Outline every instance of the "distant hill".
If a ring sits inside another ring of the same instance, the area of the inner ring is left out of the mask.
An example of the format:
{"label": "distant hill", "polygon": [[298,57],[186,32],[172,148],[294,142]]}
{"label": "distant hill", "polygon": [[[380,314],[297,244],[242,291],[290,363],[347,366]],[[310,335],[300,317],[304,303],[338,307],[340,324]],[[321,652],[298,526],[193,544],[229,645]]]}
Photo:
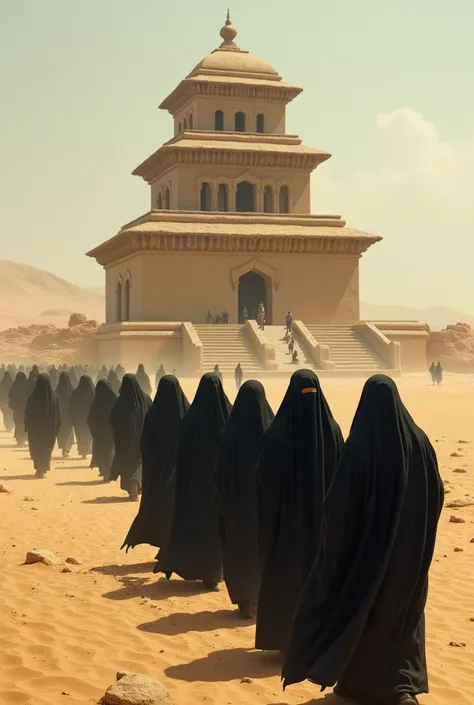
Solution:
{"label": "distant hill", "polygon": [[0,260],[0,330],[10,327],[40,323],[53,323],[59,326],[66,325],[70,313],[75,312],[85,313],[90,318],[102,322],[104,318],[104,293],[91,290],[74,285],[51,273],[31,266],[10,261]]}
{"label": "distant hill", "polygon": [[458,322],[466,323],[474,327],[474,316],[452,309],[443,307],[414,308],[392,305],[378,305],[365,302],[361,302],[361,318],[367,320],[415,320],[427,323],[434,329],[444,328],[450,324],[454,324]]}

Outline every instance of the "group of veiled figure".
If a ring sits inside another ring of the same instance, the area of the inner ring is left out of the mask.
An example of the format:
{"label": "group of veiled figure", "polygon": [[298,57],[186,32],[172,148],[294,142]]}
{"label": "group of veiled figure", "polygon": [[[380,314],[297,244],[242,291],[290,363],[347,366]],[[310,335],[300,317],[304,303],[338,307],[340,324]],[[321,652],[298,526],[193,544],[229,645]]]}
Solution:
{"label": "group of veiled figure", "polygon": [[394,381],[380,374],[367,380],[349,434],[345,442],[314,372],[300,369],[293,376],[275,417],[259,381],[245,381],[232,407],[216,374],[204,374],[191,406],[174,376],[162,377],[152,405],[145,418],[140,444],[143,462],[143,494],[140,507],[123,545],[128,549],[145,542],[159,548],[154,572],[202,583],[208,589],[215,589],[223,578],[232,604],[238,605],[242,618],[256,617],[256,649],[281,651],[283,658],[282,676],[285,687],[308,679],[324,688],[335,686],[335,694],[365,705],[415,705],[418,694],[428,692],[424,612],[428,587],[428,576],[444,494],[433,447],[404,406]]}

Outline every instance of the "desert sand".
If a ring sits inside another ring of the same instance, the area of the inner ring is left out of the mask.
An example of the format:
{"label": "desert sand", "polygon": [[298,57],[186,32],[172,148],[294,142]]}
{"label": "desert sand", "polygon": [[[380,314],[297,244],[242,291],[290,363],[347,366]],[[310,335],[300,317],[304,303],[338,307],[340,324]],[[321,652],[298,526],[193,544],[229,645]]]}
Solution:
{"label": "desert sand", "polygon": [[[0,705],[89,705],[98,701],[119,670],[134,670],[163,680],[177,704],[236,705],[309,705],[315,701],[335,705],[341,701],[308,683],[282,692],[277,657],[253,651],[254,625],[242,622],[232,608],[223,585],[219,593],[205,593],[199,585],[152,575],[154,548],[143,546],[126,554],[119,548],[138,507],[125,498],[116,484],[103,485],[82,460],[57,458],[47,480],[35,480],[27,451],[13,448],[9,435],[0,433],[0,481],[10,489],[12,494],[0,494],[0,539],[1,573],[0,606]],[[445,508],[441,519],[427,612],[427,637],[431,693],[419,699],[423,705],[472,705],[474,688],[474,542],[474,506],[456,510]],[[474,496],[474,376],[447,376],[443,388],[433,388],[425,377],[403,377],[398,384],[409,410],[430,436],[437,451],[443,479],[452,487],[445,501]],[[362,380],[321,380],[336,417],[347,433],[361,390]],[[62,559],[74,556],[82,562],[63,574],[63,566],[23,565],[27,550],[46,547]],[[286,386],[285,381],[264,381],[271,404],[276,410]],[[196,387],[196,380],[184,380],[183,385],[190,398]],[[450,523],[450,515],[460,515],[466,523]],[[227,390],[233,398],[233,382],[228,380]],[[467,646],[449,646],[453,641]]]}

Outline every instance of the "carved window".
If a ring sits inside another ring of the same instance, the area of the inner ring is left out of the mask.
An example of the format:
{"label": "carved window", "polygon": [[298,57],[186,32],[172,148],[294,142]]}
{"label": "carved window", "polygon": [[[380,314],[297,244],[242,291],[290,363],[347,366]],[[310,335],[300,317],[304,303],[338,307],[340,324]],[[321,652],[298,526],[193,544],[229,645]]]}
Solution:
{"label": "carved window", "polygon": [[124,313],[124,321],[130,321],[131,303],[131,294],[130,279],[127,279],[125,283],[125,290]]}
{"label": "carved window", "polygon": [[289,190],[288,186],[281,186],[279,193],[279,213],[290,213],[290,203]]}
{"label": "carved window", "polygon": [[170,210],[170,190],[168,186],[165,190],[164,204],[164,208],[167,210]]}
{"label": "carved window", "polygon": [[224,115],[223,111],[219,110],[215,112],[215,131],[223,131],[224,129]]}
{"label": "carved window", "polygon": [[183,124],[183,130],[186,131],[188,127],[187,119],[185,116]]}
{"label": "carved window", "polygon": [[182,131],[182,124],[180,120],[178,127],[178,132],[181,133]]}
{"label": "carved window", "polygon": [[228,189],[227,184],[221,183],[218,188],[218,211],[223,212],[229,212],[229,206]]}
{"label": "carved window", "polygon": [[189,117],[189,129],[192,130],[193,130],[193,117],[192,113]]}
{"label": "carved window", "polygon": [[161,210],[163,207],[163,203],[162,194],[160,190],[157,195],[157,208]]}
{"label": "carved window", "polygon": [[238,132],[245,132],[246,130],[246,117],[244,113],[242,112],[237,112],[235,115],[235,131]]}
{"label": "carved window", "polygon": [[236,198],[236,212],[255,212],[255,185],[244,180],[237,185]]}
{"label": "carved window", "polygon": [[256,132],[259,133],[264,133],[265,131],[265,119],[263,114],[259,114],[257,115],[256,124]]}
{"label": "carved window", "polygon": [[271,186],[266,186],[264,189],[264,213],[273,213],[274,211],[273,194],[273,190]]}
{"label": "carved window", "polygon": [[116,293],[116,318],[117,322],[122,322],[122,283],[120,279],[117,284]]}
{"label": "carved window", "polygon": [[204,182],[201,186],[200,199],[200,211],[211,211],[211,187],[208,182]]}

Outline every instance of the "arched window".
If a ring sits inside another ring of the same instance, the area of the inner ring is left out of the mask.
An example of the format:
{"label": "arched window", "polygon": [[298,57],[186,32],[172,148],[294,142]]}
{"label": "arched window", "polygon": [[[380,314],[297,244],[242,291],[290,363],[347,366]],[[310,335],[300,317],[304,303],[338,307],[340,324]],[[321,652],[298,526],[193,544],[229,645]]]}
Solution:
{"label": "arched window", "polygon": [[228,189],[227,184],[221,183],[218,188],[218,211],[223,212],[228,212],[229,208],[228,197]]}
{"label": "arched window", "polygon": [[164,203],[164,207],[165,209],[170,210],[170,189],[167,187],[165,191]]}
{"label": "arched window", "polygon": [[200,211],[211,211],[211,187],[209,183],[205,182],[201,185],[200,202]]}
{"label": "arched window", "polygon": [[181,133],[182,131],[182,124],[180,120],[178,127],[178,132]]}
{"label": "arched window", "polygon": [[126,279],[125,285],[124,320],[126,321],[130,321],[131,301],[130,283],[130,279]]}
{"label": "arched window", "polygon": [[194,115],[190,114],[189,119],[189,129],[192,130],[193,128],[193,116]]}
{"label": "arched window", "polygon": [[249,182],[244,181],[237,184],[236,199],[236,212],[255,212],[255,185]]}
{"label": "arched window", "polygon": [[121,322],[123,318],[122,315],[122,283],[120,279],[117,284],[116,293],[116,318],[117,322]]}
{"label": "arched window", "polygon": [[185,116],[183,124],[183,130],[186,131],[188,127],[187,119]]}
{"label": "arched window", "polygon": [[237,112],[235,115],[235,131],[238,132],[245,132],[246,130],[246,117],[244,113],[242,112]]}
{"label": "arched window", "polygon": [[219,110],[215,112],[215,131],[223,131],[224,129],[224,115],[223,111]]}
{"label": "arched window", "polygon": [[279,193],[279,213],[289,213],[290,209],[289,189],[288,186],[281,186]]}
{"label": "arched window", "polygon": [[273,213],[274,211],[273,194],[273,190],[271,186],[266,186],[264,189],[264,213]]}
{"label": "arched window", "polygon": [[163,203],[162,194],[160,190],[157,195],[157,208],[161,210],[163,207]]}
{"label": "arched window", "polygon": [[256,125],[256,129],[257,133],[264,133],[265,131],[265,119],[263,114],[258,114],[257,116]]}

